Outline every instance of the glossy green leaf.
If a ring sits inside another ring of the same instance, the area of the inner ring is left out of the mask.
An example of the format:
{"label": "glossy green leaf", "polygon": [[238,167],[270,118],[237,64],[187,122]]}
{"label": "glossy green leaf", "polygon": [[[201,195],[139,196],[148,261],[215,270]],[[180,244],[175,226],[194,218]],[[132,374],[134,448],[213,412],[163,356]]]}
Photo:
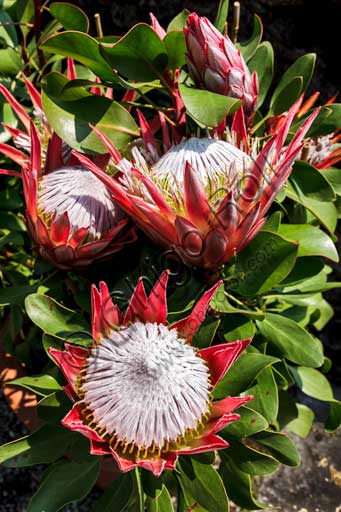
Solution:
{"label": "glossy green leaf", "polygon": [[55,423],[59,424],[63,417],[71,410],[72,404],[69,398],[64,391],[56,391],[58,392],[49,395],[39,401],[38,406],[38,417],[47,423]]}
{"label": "glossy green leaf", "polygon": [[12,467],[24,467],[33,465],[53,462],[60,457],[64,455],[69,445],[74,434],[70,431],[59,425],[45,425],[31,434],[22,438],[0,446],[0,463],[7,461],[6,465]]}
{"label": "glossy green leaf", "polygon": [[5,75],[15,76],[22,68],[22,62],[20,56],[18,52],[11,48],[4,49],[0,49],[0,74]]}
{"label": "glossy green leaf", "polygon": [[130,80],[145,81],[153,80],[161,76],[167,64],[167,52],[165,46],[158,36],[150,26],[142,23],[136,25],[116,43],[112,47],[106,46],[102,46],[101,51],[109,63],[111,67],[115,69],[126,78]]}
{"label": "glossy green leaf", "polygon": [[26,298],[25,303],[26,311],[31,321],[39,327],[46,333],[69,342],[70,343],[85,345],[92,343],[92,339],[89,327],[73,310],[66,308],[50,297],[38,294],[31,294]]}
{"label": "glossy green leaf", "polygon": [[268,231],[276,233],[279,232],[280,226],[281,225],[282,213],[279,211],[277,211],[268,217],[262,228],[262,231]]}
{"label": "glossy green leaf", "polygon": [[263,103],[265,99],[271,84],[273,78],[274,70],[274,54],[272,46],[269,42],[262,42],[258,47],[255,52],[253,56],[248,63],[248,66],[251,72],[256,71],[258,76],[259,86],[259,93],[257,105],[257,108],[260,108]]}
{"label": "glossy green leaf", "polygon": [[72,58],[81,63],[102,79],[106,81],[115,81],[115,75],[111,67],[102,56],[99,49],[99,44],[95,39],[88,35],[80,32],[72,31],[68,31],[53,35],[44,40],[41,46],[44,51],[63,56]]}
{"label": "glossy green leaf", "polygon": [[309,257],[303,257],[305,258],[300,258],[296,261],[295,265],[289,275],[281,282],[281,286],[292,286],[305,281],[313,277],[317,274],[323,269],[324,265],[323,261],[319,258]]}
{"label": "glossy green leaf", "polygon": [[296,76],[291,79],[278,93],[273,95],[268,115],[275,116],[287,111],[291,106],[299,97],[302,90],[303,84],[303,78],[300,76]]}
{"label": "glossy green leaf", "polygon": [[252,395],[253,399],[250,405],[252,409],[260,413],[266,419],[269,424],[275,424],[277,417],[279,405],[278,392],[277,385],[271,367],[266,367],[257,377],[256,384],[245,392]]}
{"label": "glossy green leaf", "polygon": [[272,457],[256,450],[238,440],[232,439],[229,442],[228,454],[233,460],[240,470],[253,476],[260,475],[265,475],[274,473],[279,468],[279,462]]}
{"label": "glossy green leaf", "polygon": [[329,236],[317,227],[309,225],[289,224],[282,224],[279,228],[279,234],[289,240],[299,242],[298,257],[307,256],[322,256],[336,262],[338,261],[338,254],[335,245]]}
{"label": "glossy green leaf", "polygon": [[17,386],[22,387],[31,391],[39,395],[46,396],[54,392],[63,389],[60,385],[51,375],[45,374],[46,375],[27,376],[23,377],[7,382],[7,385]]}
{"label": "glossy green leaf", "polygon": [[297,93],[296,100],[299,95],[307,89],[313,74],[316,59],[316,55],[312,53],[306,54],[298,58],[287,70],[282,77],[272,97],[270,108],[271,114],[279,114],[288,109],[292,103],[292,96],[288,97],[288,104],[283,103],[280,105],[284,106],[283,111],[275,107],[280,104],[279,100],[280,96],[284,100],[285,96],[284,92],[290,90],[290,84],[293,84],[297,78],[301,79],[301,84],[299,89],[297,89]]}
{"label": "glossy green leaf", "polygon": [[269,232],[261,231],[256,237],[242,252],[238,257],[234,277],[237,281],[237,286],[233,288],[240,294],[246,296],[251,296],[263,293],[271,289],[277,285],[289,274],[295,263],[298,250],[298,246],[295,242],[290,242],[275,233]]}
{"label": "glossy green leaf", "polygon": [[217,14],[214,23],[215,27],[222,33],[224,32],[225,25],[227,20],[229,5],[229,0],[220,0],[219,3]]}
{"label": "glossy green leaf", "polygon": [[203,348],[207,347],[211,345],[215,335],[220,323],[220,319],[215,319],[209,318],[201,325],[199,329],[194,336],[192,342],[193,346],[199,348]]}
{"label": "glossy green leaf", "polygon": [[[213,299],[211,300],[210,307],[217,312],[228,314],[242,314],[247,316],[251,318],[264,318],[264,313],[260,310],[254,310],[247,308],[244,309],[233,306],[227,298],[224,289],[224,285],[222,285],[217,291]],[[234,274],[228,279],[226,279],[230,288],[233,289],[238,286],[239,281],[237,277],[235,279]],[[232,297],[230,300],[233,301]]]}
{"label": "glossy green leaf", "polygon": [[266,312],[264,321],[257,321],[257,325],[262,335],[268,340],[269,344],[274,346],[285,358],[297,364],[312,367],[318,367],[322,365],[323,361],[323,353],[320,343],[304,329],[292,320],[280,315]]}
{"label": "glossy green leaf", "polygon": [[251,37],[247,40],[240,43],[235,46],[240,50],[243,57],[247,63],[254,55],[259,45],[262,38],[263,30],[263,26],[260,18],[254,13],[254,20],[253,31]]}
{"label": "glossy green leaf", "polygon": [[181,67],[185,64],[186,60],[185,51],[186,53],[186,47],[184,35],[183,31],[169,31],[163,40],[163,42],[166,48],[168,57],[167,69],[174,70]]}
{"label": "glossy green leaf", "polygon": [[252,406],[252,402],[250,402],[250,407],[242,406],[235,412],[240,415],[240,419],[237,421],[230,424],[218,433],[220,436],[228,440],[232,437],[233,438],[237,438],[239,439],[248,437],[258,432],[265,430],[269,425],[265,418],[260,414],[251,408]]}
{"label": "glossy green leaf", "polygon": [[330,384],[326,377],[320,372],[315,369],[301,366],[302,367],[290,367],[291,372],[293,376],[298,387],[306,394],[320,400],[326,401],[330,401],[334,399],[332,389]]}
{"label": "glossy green leaf", "polygon": [[76,150],[83,152],[97,152],[102,153],[106,152],[105,147],[89,125],[94,125],[104,133],[118,149],[125,147],[132,137],[139,135],[139,130],[134,120],[127,110],[118,103],[102,96],[89,93],[84,89],[74,89],[63,91],[65,85],[68,81],[66,77],[58,73],[50,73],[46,78],[47,84],[42,96],[45,113],[50,124],[60,137]]}
{"label": "glossy green leaf", "polygon": [[37,290],[38,285],[22,285],[18,286],[8,287],[0,289],[0,306],[12,305],[21,304],[24,302],[26,296],[33,293]]}
{"label": "glossy green leaf", "polygon": [[271,356],[258,353],[243,353],[213,390],[213,395],[215,399],[223,398],[228,395],[237,395],[249,388],[254,380],[266,367],[279,361],[277,358]]}
{"label": "glossy green leaf", "polygon": [[331,185],[336,195],[341,195],[341,174],[340,169],[332,167],[323,170],[323,175],[328,181]]}
{"label": "glossy green leaf", "polygon": [[89,20],[85,13],[78,7],[73,5],[66,2],[53,2],[49,7],[50,12],[54,18],[58,20],[61,24],[65,30],[76,30],[82,32],[88,32],[89,28]]}
{"label": "glossy green leaf", "polygon": [[334,432],[340,426],[341,422],[341,402],[339,401],[332,401],[330,404],[330,410],[329,415],[325,422],[325,428],[327,432]]}
{"label": "glossy green leaf", "polygon": [[209,465],[201,463],[193,458],[185,457],[181,457],[177,467],[180,472],[180,485],[193,497],[195,501],[209,512],[227,512],[229,505],[225,489],[221,478],[215,469]]}
{"label": "glossy green leaf", "polygon": [[232,457],[229,456],[228,449],[220,454],[222,461],[219,470],[229,497],[235,503],[241,507],[248,510],[258,510],[266,508],[268,507],[260,503],[256,500],[252,486],[252,481],[250,475],[240,470],[234,461]]}
{"label": "glossy green leaf", "polygon": [[185,9],[182,11],[172,19],[167,28],[167,32],[176,31],[182,31],[186,23],[187,19],[189,15],[189,10]]}
{"label": "glossy green leaf", "polygon": [[14,48],[18,46],[18,40],[16,31],[12,20],[8,13],[0,7],[0,39],[2,43],[6,44],[10,47]]}
{"label": "glossy green leaf", "polygon": [[161,492],[159,495],[154,498],[148,497],[147,500],[147,508],[148,512],[172,512],[174,511],[171,497],[165,485],[162,485]]}
{"label": "glossy green leaf", "polygon": [[223,324],[221,329],[224,335],[224,339],[227,341],[232,341],[250,338],[254,337],[255,331],[255,325],[247,316],[240,314],[232,314],[223,317]]}
{"label": "glossy green leaf", "polygon": [[[309,130],[306,136],[313,137],[322,135],[331,134],[339,128],[341,124],[341,103],[335,103],[335,104],[323,106],[313,124]],[[305,117],[302,117],[297,125],[299,125],[304,121]],[[310,114],[308,112],[307,116]],[[296,128],[296,125],[293,126]]]}
{"label": "glossy green leaf", "polygon": [[301,460],[300,455],[295,445],[291,439],[287,436],[283,434],[275,432],[265,431],[267,432],[261,432],[251,437],[255,442],[259,444],[277,460],[283,464],[296,467],[296,466],[300,465]]}
{"label": "glossy green leaf", "polygon": [[183,84],[179,84],[179,89],[182,100],[186,108],[188,114],[197,122],[201,125],[212,127],[219,125],[224,118],[237,110],[241,103],[239,100],[204,90],[194,88]]}
{"label": "glossy green leaf", "polygon": [[113,482],[106,490],[99,499],[92,510],[92,512],[129,512],[128,508],[133,490],[132,478],[130,473],[125,474],[121,473],[117,473]]}
{"label": "glossy green leaf", "polygon": [[301,161],[297,161],[290,176],[290,180],[294,185],[296,190],[299,189],[307,198],[324,202],[327,202],[335,200],[335,194],[328,180],[324,177],[324,173],[318,170],[307,162]]}
{"label": "glossy green leaf", "polygon": [[49,468],[43,476],[42,483],[30,501],[27,512],[55,512],[59,510],[67,504],[81,499],[87,495],[94,485],[98,477],[100,465],[100,458],[94,456],[92,462],[78,463],[74,462],[62,461],[56,463]]}
{"label": "glossy green leaf", "polygon": [[296,405],[298,413],[297,417],[286,424],[286,430],[288,430],[303,438],[307,437],[312,427],[315,415],[313,411],[310,408],[303,404],[297,403]]}

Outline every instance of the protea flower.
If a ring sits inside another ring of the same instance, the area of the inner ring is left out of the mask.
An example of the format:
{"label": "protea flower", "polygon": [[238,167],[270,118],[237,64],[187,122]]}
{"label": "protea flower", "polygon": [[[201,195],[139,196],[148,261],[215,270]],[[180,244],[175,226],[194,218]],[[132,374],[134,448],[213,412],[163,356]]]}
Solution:
{"label": "protea flower", "polygon": [[[134,147],[133,153],[134,163],[119,158],[118,153],[105,136],[100,135],[122,172],[120,181],[114,180],[101,171],[94,163],[82,155],[77,155],[80,161],[95,173],[112,192],[117,202],[134,220],[138,226],[158,244],[168,249],[174,249],[188,264],[209,269],[215,269],[228,261],[245,247],[258,232],[266,219],[265,215],[272,202],[289,175],[295,158],[302,148],[301,142],[317,113],[313,113],[301,127],[284,151],[283,147],[293,118],[300,104],[301,99],[292,106],[279,132],[266,142],[262,150],[257,155],[256,146],[248,149],[249,143],[240,109],[235,117],[233,125],[234,135],[229,142],[208,138],[192,138],[172,148],[154,164],[148,164],[140,152]],[[145,147],[155,148],[152,136],[145,133]]]}
{"label": "protea flower", "polygon": [[[0,170],[1,174],[14,174],[22,177],[26,207],[26,220],[28,231],[34,243],[35,250],[41,258],[63,269],[89,265],[93,260],[105,257],[121,249],[124,243],[135,240],[135,230],[124,232],[128,219],[101,181],[84,166],[80,166],[72,155],[63,161],[62,140],[54,133],[48,144],[45,165],[41,161],[41,145],[35,125],[31,122],[30,131],[31,149],[29,158],[17,149],[6,145],[6,152],[0,147],[1,151],[21,165],[23,172]],[[98,156],[97,163],[106,163],[109,157]]]}
{"label": "protea flower", "polygon": [[190,75],[197,85],[212,92],[240,99],[242,103],[246,117],[251,120],[256,108],[259,93],[257,73],[251,74],[240,52],[235,46],[227,35],[222,35],[206,17],[200,18],[195,12],[188,17],[184,30],[187,49],[187,62]]}
{"label": "protea flower", "polygon": [[211,400],[211,392],[249,343],[250,339],[217,345],[198,350],[190,344],[204,317],[210,301],[221,282],[205,293],[197,303],[189,316],[171,325],[167,324],[166,286],[169,272],[165,270],[147,298],[141,277],[136,287],[125,314],[112,302],[107,286],[103,281],[98,291],[94,285],[92,291],[92,317],[93,345],[87,348],[65,344],[65,352],[50,347],[49,352],[64,374],[68,383],[64,389],[74,402],[73,408],[61,422],[65,427],[79,432],[90,438],[91,454],[113,456],[122,472],[126,472],[137,466],[150,470],[157,476],[165,469],[175,469],[178,454],[193,454],[227,447],[229,443],[215,434],[240,417],[231,412],[253,397],[231,397],[215,402]]}

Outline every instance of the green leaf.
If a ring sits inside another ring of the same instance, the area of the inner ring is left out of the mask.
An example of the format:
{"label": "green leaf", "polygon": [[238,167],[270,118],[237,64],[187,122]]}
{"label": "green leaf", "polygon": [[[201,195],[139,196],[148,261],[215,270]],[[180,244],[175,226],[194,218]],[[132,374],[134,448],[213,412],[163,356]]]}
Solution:
{"label": "green leaf", "polygon": [[63,389],[59,384],[51,375],[45,374],[46,375],[27,376],[23,377],[10,381],[5,384],[9,385],[18,386],[22,387],[42,396],[46,396],[54,392]]}
{"label": "green leaf", "polygon": [[257,321],[257,325],[261,333],[268,341],[272,345],[287,359],[297,364],[312,367],[320,367],[323,363],[323,354],[321,344],[303,328],[292,320],[280,315],[266,312],[264,321]]}
{"label": "green leaf", "polygon": [[250,436],[258,432],[265,430],[269,425],[265,418],[260,414],[252,409],[248,407],[243,406],[238,409],[237,413],[240,415],[240,419],[233,423],[232,423],[219,432],[220,436],[228,440],[232,437],[233,438],[245,438]]}
{"label": "green leaf", "polygon": [[258,353],[244,353],[237,360],[213,390],[213,395],[215,399],[220,399],[225,397],[228,395],[237,395],[249,388],[254,380],[266,367],[279,361],[279,359],[271,356]]}
{"label": "green leaf", "polygon": [[15,50],[11,48],[4,49],[0,49],[0,74],[14,76],[21,70],[22,66],[22,62],[19,53]]}
{"label": "green leaf", "polygon": [[166,48],[168,57],[167,69],[174,70],[183,66],[186,62],[186,57],[185,55],[186,51],[186,47],[184,35],[183,31],[169,31],[163,40],[163,42]]}
{"label": "green leaf", "polygon": [[227,20],[229,4],[229,0],[220,0],[216,17],[214,23],[215,27],[222,33],[224,32],[225,24]]}
{"label": "green leaf", "polygon": [[283,464],[296,467],[301,464],[301,460],[300,455],[296,448],[294,444],[289,437],[283,434],[275,432],[265,431],[267,432],[261,432],[252,436],[252,440],[259,444],[263,447],[277,460]]}
{"label": "green leaf", "polygon": [[332,389],[326,377],[320,372],[314,369],[301,366],[302,367],[290,367],[290,370],[293,376],[298,387],[306,394],[315,398],[319,400],[326,401],[332,401],[334,398]]}
{"label": "green leaf", "polygon": [[24,467],[33,465],[53,462],[65,453],[71,441],[74,434],[70,431],[58,425],[43,425],[40,429],[29,435],[22,438],[0,446],[0,463],[7,461],[6,465],[12,467]]}
{"label": "green leaf", "polygon": [[279,210],[270,215],[264,224],[262,228],[263,231],[268,231],[276,233],[278,233],[280,228],[282,216],[282,214]]}
{"label": "green leaf", "polygon": [[32,294],[26,297],[25,303],[26,311],[31,321],[39,327],[46,333],[69,342],[82,345],[87,345],[93,341],[87,324],[80,319],[76,312],[63,306],[50,297],[38,294]]}
{"label": "green leaf", "polygon": [[49,7],[50,12],[54,18],[58,20],[62,25],[65,30],[76,30],[82,32],[88,32],[89,28],[89,20],[85,13],[78,7],[68,3],[60,2],[53,2]]}
{"label": "green leaf", "polygon": [[272,98],[270,108],[268,115],[272,116],[282,114],[280,113],[286,112],[299,97],[303,86],[303,78],[300,76],[296,76],[291,79],[275,97],[275,92]]}
{"label": "green leaf", "polygon": [[[306,136],[309,137],[313,137],[330,134],[335,131],[340,127],[341,121],[341,104],[335,102],[335,104],[323,106],[322,107],[317,117],[308,132]],[[297,125],[300,125],[311,112],[308,112],[307,115],[300,119]],[[296,124],[292,128],[296,129]]]}
{"label": "green leaf", "polygon": [[24,285],[9,287],[4,288],[0,289],[0,306],[12,305],[18,304],[22,304],[24,301],[26,296],[33,293],[37,290],[38,284],[36,285]]}
{"label": "green leaf", "polygon": [[228,454],[233,460],[240,470],[253,476],[260,475],[265,475],[274,473],[279,468],[279,462],[272,457],[243,444],[241,441],[231,439],[229,442]]}
{"label": "green leaf", "polygon": [[286,277],[292,269],[295,263],[298,250],[298,246],[295,242],[290,242],[275,233],[263,231],[261,231],[256,237],[242,252],[238,257],[237,260],[234,278],[236,281],[234,284],[233,289],[243,296],[251,296],[260,294],[272,289]]}
{"label": "green leaf", "polygon": [[207,347],[211,345],[215,335],[220,323],[220,319],[215,319],[209,318],[201,325],[199,329],[194,336],[192,342],[193,346],[199,348],[203,348]]}
{"label": "green leaf", "polygon": [[280,286],[292,286],[305,281],[315,276],[323,270],[324,264],[321,258],[307,257],[297,259],[294,267],[288,276],[282,281]]}
{"label": "green leaf", "polygon": [[223,320],[222,331],[224,334],[224,339],[227,341],[233,341],[245,339],[254,337],[255,331],[255,324],[244,315],[240,314],[230,314],[232,315],[223,316]]}
{"label": "green leaf", "polygon": [[254,54],[252,58],[248,63],[248,66],[251,73],[255,71],[257,72],[259,84],[259,93],[257,105],[257,108],[260,108],[263,103],[265,99],[269,89],[272,82],[274,71],[274,54],[272,46],[269,42],[264,42],[259,45]]}
{"label": "green leaf", "polygon": [[290,180],[295,185],[295,190],[299,189],[300,192],[304,194],[307,198],[324,202],[327,202],[335,200],[335,194],[329,182],[324,176],[324,172],[318,171],[315,167],[304,161],[296,161],[293,170],[290,176]]}
{"label": "green leaf", "polygon": [[[221,285],[218,289],[214,297],[210,303],[210,307],[214,310],[221,313],[230,314],[242,314],[252,318],[258,318],[260,319],[264,317],[264,313],[260,310],[256,310],[237,308],[233,306],[227,299],[224,289],[224,285]],[[229,284],[230,288],[233,288],[238,285],[238,279],[234,277],[234,274],[226,280]]]}
{"label": "green leaf", "polygon": [[91,512],[129,512],[128,508],[131,497],[133,491],[133,487],[131,475],[128,473],[126,474],[118,473],[109,488],[105,491],[97,502]]}
{"label": "green leaf", "polygon": [[185,9],[182,11],[172,19],[167,28],[167,32],[176,31],[182,31],[184,27],[186,24],[187,19],[189,15],[189,10]]}
{"label": "green leaf", "polygon": [[241,103],[239,100],[204,90],[194,88],[183,84],[179,84],[179,89],[182,100],[186,108],[188,114],[197,122],[201,125],[212,127],[219,125],[224,118],[237,110]]}
{"label": "green leaf", "polygon": [[[284,100],[285,96],[285,91],[289,92],[290,84],[293,84],[298,78],[301,84],[297,92],[296,100],[300,94],[306,90],[312,77],[315,65],[316,55],[312,53],[299,57],[287,70],[282,77],[272,97],[270,107],[270,111],[272,115],[281,113],[287,110],[292,104],[292,98],[295,96],[288,97],[286,104]],[[277,108],[282,104],[283,110]],[[281,102],[279,100],[280,96],[282,98]]]}
{"label": "green leaf", "polygon": [[171,497],[166,487],[163,483],[160,494],[154,498],[148,497],[147,500],[147,508],[148,512],[172,512],[174,511]]}
{"label": "green leaf", "polygon": [[50,468],[47,471],[43,477],[42,483],[30,501],[27,512],[55,512],[59,510],[67,504],[81,499],[87,495],[94,485],[98,477],[100,465],[100,458],[94,456],[92,463],[80,463],[64,461],[56,463]]}
{"label": "green leaf", "polygon": [[139,136],[139,130],[134,120],[127,110],[118,103],[102,96],[89,93],[84,89],[71,89],[67,91],[62,91],[68,80],[64,75],[54,72],[45,77],[47,85],[42,95],[44,110],[49,122],[58,135],[73,148],[81,152],[96,153],[103,153],[107,151],[102,143],[89,125],[94,125],[104,133],[118,149],[126,146],[133,136]]}
{"label": "green leaf", "polygon": [[240,50],[243,57],[247,63],[254,55],[259,45],[262,38],[263,32],[263,26],[260,18],[254,13],[254,20],[253,31],[251,37],[246,41],[241,42],[235,46]]}
{"label": "green leaf", "polygon": [[240,470],[234,461],[232,457],[229,456],[228,450],[219,452],[222,461],[219,470],[229,497],[239,506],[248,510],[260,510],[268,507],[258,502],[254,496],[252,486],[252,481],[250,475]]}
{"label": "green leaf", "polygon": [[136,25],[116,43],[112,46],[101,46],[101,52],[113,68],[117,69],[119,73],[130,80],[145,81],[153,80],[161,76],[167,64],[167,52],[165,46],[158,36],[150,26],[142,23]]}
{"label": "green leaf", "polygon": [[181,457],[177,467],[180,473],[180,486],[193,497],[195,501],[209,512],[226,512],[229,507],[227,495],[221,478],[215,469],[209,465],[201,463],[193,458],[185,457]]}
{"label": "green leaf", "polygon": [[336,195],[341,195],[341,174],[340,169],[332,167],[323,170],[323,176],[327,179],[334,191]]}
{"label": "green leaf", "polygon": [[257,383],[252,388],[248,389],[246,393],[254,397],[251,404],[252,409],[260,413],[266,419],[269,424],[275,424],[277,418],[279,403],[277,385],[271,367],[266,367],[257,377]]}
{"label": "green leaf", "polygon": [[8,13],[4,10],[0,10],[0,39],[3,43],[7,43],[10,47],[14,48],[18,46],[18,40],[16,31],[12,20]]}
{"label": "green leaf", "polygon": [[327,432],[334,432],[340,426],[341,422],[341,402],[339,401],[332,401],[330,404],[330,410],[329,415],[326,421],[325,422],[325,428]]}
{"label": "green leaf", "polygon": [[111,67],[102,56],[100,52],[100,45],[95,39],[88,35],[80,32],[72,31],[67,31],[57,34],[55,34],[45,39],[41,45],[42,49],[49,52],[66,57],[70,57],[81,63],[92,71],[104,81],[115,81],[115,75]]}
{"label": "green leaf", "polygon": [[163,483],[161,478],[155,478],[153,474],[150,471],[142,469],[141,472],[141,483],[144,493],[148,496],[154,498],[158,497],[161,493],[162,491]]}
{"label": "green leaf", "polygon": [[69,412],[72,405],[69,398],[64,391],[58,392],[47,396],[38,402],[38,417],[47,423],[60,423],[61,419]]}
{"label": "green leaf", "polygon": [[288,430],[303,438],[307,437],[312,427],[315,415],[313,411],[308,407],[303,404],[297,403],[296,405],[298,413],[298,417],[294,419],[287,423],[286,428]]}
{"label": "green leaf", "polygon": [[297,257],[310,256],[322,256],[331,260],[331,261],[338,262],[338,254],[335,245],[329,236],[317,227],[316,226],[295,224],[282,224],[279,228],[279,234],[285,238],[299,243],[298,253]]}

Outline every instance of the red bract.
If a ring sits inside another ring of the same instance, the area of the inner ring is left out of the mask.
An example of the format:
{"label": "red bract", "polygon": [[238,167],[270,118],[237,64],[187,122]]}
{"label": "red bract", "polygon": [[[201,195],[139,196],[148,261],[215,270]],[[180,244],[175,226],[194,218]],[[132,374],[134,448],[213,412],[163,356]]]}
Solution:
{"label": "red bract", "polygon": [[[283,149],[292,120],[301,102],[301,98],[292,106],[277,134],[267,141],[261,151],[257,154],[254,146],[243,151],[233,144],[213,139],[191,139],[170,149],[158,162],[150,166],[138,151],[133,152],[134,164],[119,158],[110,141],[100,134],[102,140],[122,171],[120,182],[109,177],[90,160],[79,154],[78,159],[91,170],[112,192],[115,199],[143,231],[158,244],[168,249],[175,249],[184,261],[192,265],[209,269],[214,269],[227,262],[247,245],[258,232],[266,220],[265,215],[276,195],[290,174],[293,163],[302,148],[302,139],[318,113],[314,112],[296,133],[287,147]],[[241,109],[236,114],[232,127],[239,147],[249,148]],[[153,147],[153,141],[144,135],[146,148]]]}
{"label": "red bract", "polygon": [[[62,269],[89,265],[94,260],[106,257],[122,248],[124,244],[136,240],[135,230],[124,230],[128,223],[128,219],[117,203],[114,202],[105,186],[85,167],[77,165],[77,161],[57,134],[53,132],[46,122],[42,109],[40,94],[29,81],[25,79],[26,86],[30,95],[37,114],[42,123],[38,129],[27,113],[9,92],[0,85],[2,91],[27,131],[6,127],[16,144],[27,151],[27,155],[22,151],[7,144],[0,144],[0,152],[11,159],[21,167],[21,173],[15,171],[2,169],[1,174],[14,175],[22,178],[26,205],[26,220],[28,231],[33,241],[35,250],[40,257]],[[93,159],[101,168],[105,168],[109,159],[109,155],[99,155]]]}
{"label": "red bract", "polygon": [[228,443],[216,434],[230,423],[239,419],[238,415],[231,412],[253,397],[230,397],[214,402],[211,398],[211,392],[249,343],[250,339],[217,345],[200,350],[195,349],[191,344],[192,339],[203,321],[210,301],[221,283],[217,284],[202,296],[189,316],[169,326],[166,321],[167,314],[166,289],[169,271],[164,271],[148,297],[140,277],[124,316],[111,299],[107,286],[102,282],[98,291],[93,285],[92,294],[92,317],[93,345],[86,349],[65,344],[66,352],[51,348],[49,352],[63,372],[68,382],[65,391],[75,403],[72,409],[62,421],[67,428],[80,432],[90,439],[91,453],[95,455],[106,455],[114,457],[121,471],[126,472],[137,466],[150,470],[158,477],[164,469],[175,469],[178,454],[193,454],[227,447]]}
{"label": "red bract", "polygon": [[235,46],[227,35],[222,35],[211,23],[207,18],[200,18],[195,12],[188,17],[186,26],[184,30],[187,49],[187,60],[189,72],[193,80],[201,87],[210,91],[242,100],[242,103],[246,117],[251,121],[256,108],[258,97],[258,80],[256,71],[251,75],[240,52]]}

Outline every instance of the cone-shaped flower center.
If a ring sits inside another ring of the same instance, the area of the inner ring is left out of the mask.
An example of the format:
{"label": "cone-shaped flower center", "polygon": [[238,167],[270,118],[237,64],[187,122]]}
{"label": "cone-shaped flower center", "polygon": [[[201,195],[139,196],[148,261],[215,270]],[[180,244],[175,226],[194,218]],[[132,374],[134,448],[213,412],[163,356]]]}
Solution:
{"label": "cone-shaped flower center", "polygon": [[314,165],[316,165],[329,156],[332,150],[333,143],[332,142],[333,135],[327,135],[319,137],[313,138],[308,139],[308,150],[307,161]]}
{"label": "cone-shaped flower center", "polygon": [[78,228],[89,228],[88,239],[93,240],[99,238],[104,235],[121,220],[125,216],[119,206],[113,202],[111,195],[103,183],[88,170],[81,166],[76,166],[72,167],[63,167],[43,176],[39,182],[39,192],[38,207],[46,217],[52,220],[67,213],[70,222],[71,232],[75,232]]}
{"label": "cone-shaped flower center", "polygon": [[205,185],[209,182],[220,176],[228,176],[244,169],[245,165],[249,160],[249,157],[242,151],[230,143],[224,141],[207,138],[193,138],[173,147],[165,154],[161,158],[152,168],[152,175],[159,178],[172,178],[179,183],[183,183],[185,165],[187,161],[191,165],[202,181]]}
{"label": "cone-shaped flower center", "polygon": [[140,449],[147,449],[154,446],[160,449],[168,442],[174,442],[186,434],[189,429],[195,429],[208,411],[210,386],[208,370],[204,362],[197,354],[194,348],[179,337],[175,329],[171,330],[162,324],[137,322],[119,331],[113,331],[95,347],[87,360],[87,365],[81,385],[83,400],[95,423],[108,434],[113,435],[120,441],[127,445],[131,444]]}

